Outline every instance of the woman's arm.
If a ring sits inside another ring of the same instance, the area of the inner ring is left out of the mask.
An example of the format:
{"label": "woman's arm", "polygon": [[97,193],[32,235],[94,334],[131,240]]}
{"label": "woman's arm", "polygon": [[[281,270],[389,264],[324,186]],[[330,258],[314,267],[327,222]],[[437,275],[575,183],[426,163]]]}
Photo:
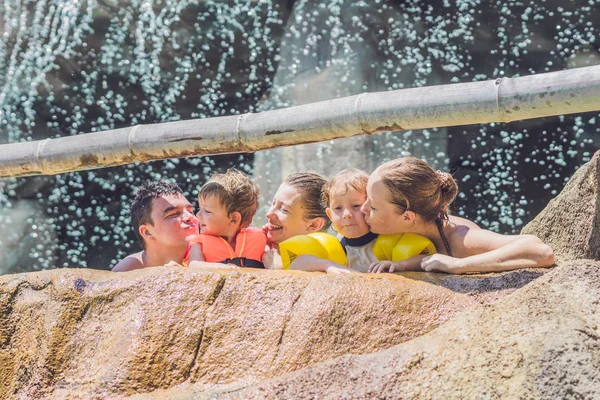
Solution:
{"label": "woman's arm", "polygon": [[290,265],[290,270],[312,271],[316,271],[336,274],[357,272],[345,266],[336,263],[332,261],[323,259],[310,255],[305,254],[297,257]]}
{"label": "woman's arm", "polygon": [[421,268],[426,271],[440,271],[458,274],[474,272],[494,272],[511,270],[523,268],[548,267],[554,264],[554,254],[552,249],[535,236],[531,235],[502,235],[482,229],[470,229],[462,236],[462,241],[452,240],[452,244],[460,243],[461,246],[456,246],[456,254],[466,254],[465,258],[456,258],[440,254],[436,254],[424,258],[421,263]]}

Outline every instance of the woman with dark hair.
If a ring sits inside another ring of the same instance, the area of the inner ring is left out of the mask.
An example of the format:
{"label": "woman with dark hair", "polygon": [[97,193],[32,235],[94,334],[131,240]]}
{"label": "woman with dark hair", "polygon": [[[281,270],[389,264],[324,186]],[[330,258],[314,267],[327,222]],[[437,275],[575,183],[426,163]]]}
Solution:
{"label": "woman with dark hair", "polygon": [[[266,268],[283,268],[279,250],[279,244],[295,236],[309,234],[325,230],[331,225],[326,213],[326,208],[322,202],[322,189],[327,180],[319,174],[308,172],[290,174],[280,186],[274,196],[271,206],[266,215],[268,222],[263,229],[272,245],[271,251],[266,253],[262,260]],[[319,259],[308,255],[299,255],[288,268],[309,271],[318,271],[330,273],[345,273],[352,271],[340,265],[326,265],[314,261]]]}
{"label": "woman with dark hair", "polygon": [[306,172],[290,174],[280,186],[273,198],[272,204],[266,215],[268,222],[265,228],[268,240],[277,244],[293,236],[317,232],[328,228],[330,222],[325,212],[325,208],[321,202],[321,190],[326,181],[324,177],[316,173]]}
{"label": "woman with dark hair", "polygon": [[448,214],[448,207],[454,200],[458,192],[457,184],[450,174],[434,170],[425,162],[413,157],[405,157],[388,162],[377,168],[369,178],[367,186],[367,200],[361,208],[373,233],[384,234],[415,233],[426,237],[434,243],[438,253],[430,256],[416,256],[400,262],[383,261],[371,265],[370,272],[418,270],[437,271],[459,274],[473,272],[486,272],[501,271],[532,267],[547,267],[553,265],[554,257],[553,250],[534,235],[503,235],[479,228],[476,224],[469,220]]}

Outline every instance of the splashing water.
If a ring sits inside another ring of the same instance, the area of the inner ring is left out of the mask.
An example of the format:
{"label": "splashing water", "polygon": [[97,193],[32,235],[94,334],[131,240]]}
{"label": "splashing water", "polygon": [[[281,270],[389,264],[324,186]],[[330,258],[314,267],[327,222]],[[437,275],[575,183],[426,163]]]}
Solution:
{"label": "splashing water", "polygon": [[[268,110],[365,92],[517,76],[600,63],[595,24],[600,12],[594,0],[563,2],[458,0],[423,1],[339,0],[197,1],[42,0],[38,1],[6,0],[0,4],[0,140],[5,143],[72,135],[134,125]],[[127,203],[135,189],[147,179],[167,178],[178,182],[191,199],[210,173],[232,166],[255,173],[267,199],[285,174],[297,169],[317,169],[328,174],[350,165],[371,170],[383,161],[407,154],[419,156],[441,169],[451,168],[461,188],[455,211],[499,232],[517,232],[560,190],[570,176],[597,148],[597,113],[519,122],[389,133],[246,155],[239,155],[172,160],[45,177],[0,180],[0,254],[4,260],[2,273],[70,266],[104,268],[137,248],[129,223]]]}

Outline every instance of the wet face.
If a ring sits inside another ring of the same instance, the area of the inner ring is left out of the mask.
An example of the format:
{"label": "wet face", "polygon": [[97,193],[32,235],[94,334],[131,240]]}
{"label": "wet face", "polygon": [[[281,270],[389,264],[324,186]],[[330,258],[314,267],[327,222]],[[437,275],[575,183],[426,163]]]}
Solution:
{"label": "wet face", "polygon": [[348,238],[357,238],[369,233],[369,227],[365,221],[365,215],[361,212],[361,207],[364,203],[366,199],[366,194],[351,188],[347,192],[344,190],[340,190],[330,193],[330,207],[326,209],[327,214],[332,222],[333,226],[337,232]]}
{"label": "wet face", "polygon": [[380,234],[397,234],[407,232],[408,226],[406,219],[402,216],[398,207],[390,202],[391,194],[389,190],[381,179],[377,170],[369,177],[367,185],[367,199],[360,210],[365,214],[365,220],[372,232]]}
{"label": "wet face", "polygon": [[218,196],[213,195],[202,198],[199,198],[199,210],[196,216],[197,216],[199,223],[200,233],[215,236],[229,236],[232,231],[236,231],[239,226],[234,226],[225,208],[221,204]]}
{"label": "wet face", "polygon": [[151,204],[152,208],[151,214],[152,224],[144,224],[140,226],[140,232],[146,243],[146,246],[159,246],[163,248],[170,247],[182,247],[186,246],[191,237],[198,234],[198,222],[193,212],[193,206],[183,195],[165,195],[154,199]]}
{"label": "wet face", "polygon": [[267,229],[267,238],[275,243],[279,243],[293,236],[315,232],[311,228],[311,221],[305,221],[301,195],[295,188],[285,183],[281,184],[274,197],[271,206],[266,215],[268,220]]}

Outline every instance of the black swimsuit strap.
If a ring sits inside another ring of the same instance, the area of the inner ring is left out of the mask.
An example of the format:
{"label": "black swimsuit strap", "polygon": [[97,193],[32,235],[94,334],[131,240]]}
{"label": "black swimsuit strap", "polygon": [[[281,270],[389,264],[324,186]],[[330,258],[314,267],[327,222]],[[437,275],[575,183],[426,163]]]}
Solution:
{"label": "black swimsuit strap", "polygon": [[236,265],[240,267],[253,268],[265,268],[262,262],[253,259],[249,259],[245,257],[238,257],[234,258],[229,258],[220,262],[220,263],[225,264],[232,264]]}
{"label": "black swimsuit strap", "polygon": [[443,231],[443,223],[442,218],[438,217],[435,222],[436,222],[437,228],[443,242],[448,255],[452,257],[453,257],[450,247],[449,243]]}

